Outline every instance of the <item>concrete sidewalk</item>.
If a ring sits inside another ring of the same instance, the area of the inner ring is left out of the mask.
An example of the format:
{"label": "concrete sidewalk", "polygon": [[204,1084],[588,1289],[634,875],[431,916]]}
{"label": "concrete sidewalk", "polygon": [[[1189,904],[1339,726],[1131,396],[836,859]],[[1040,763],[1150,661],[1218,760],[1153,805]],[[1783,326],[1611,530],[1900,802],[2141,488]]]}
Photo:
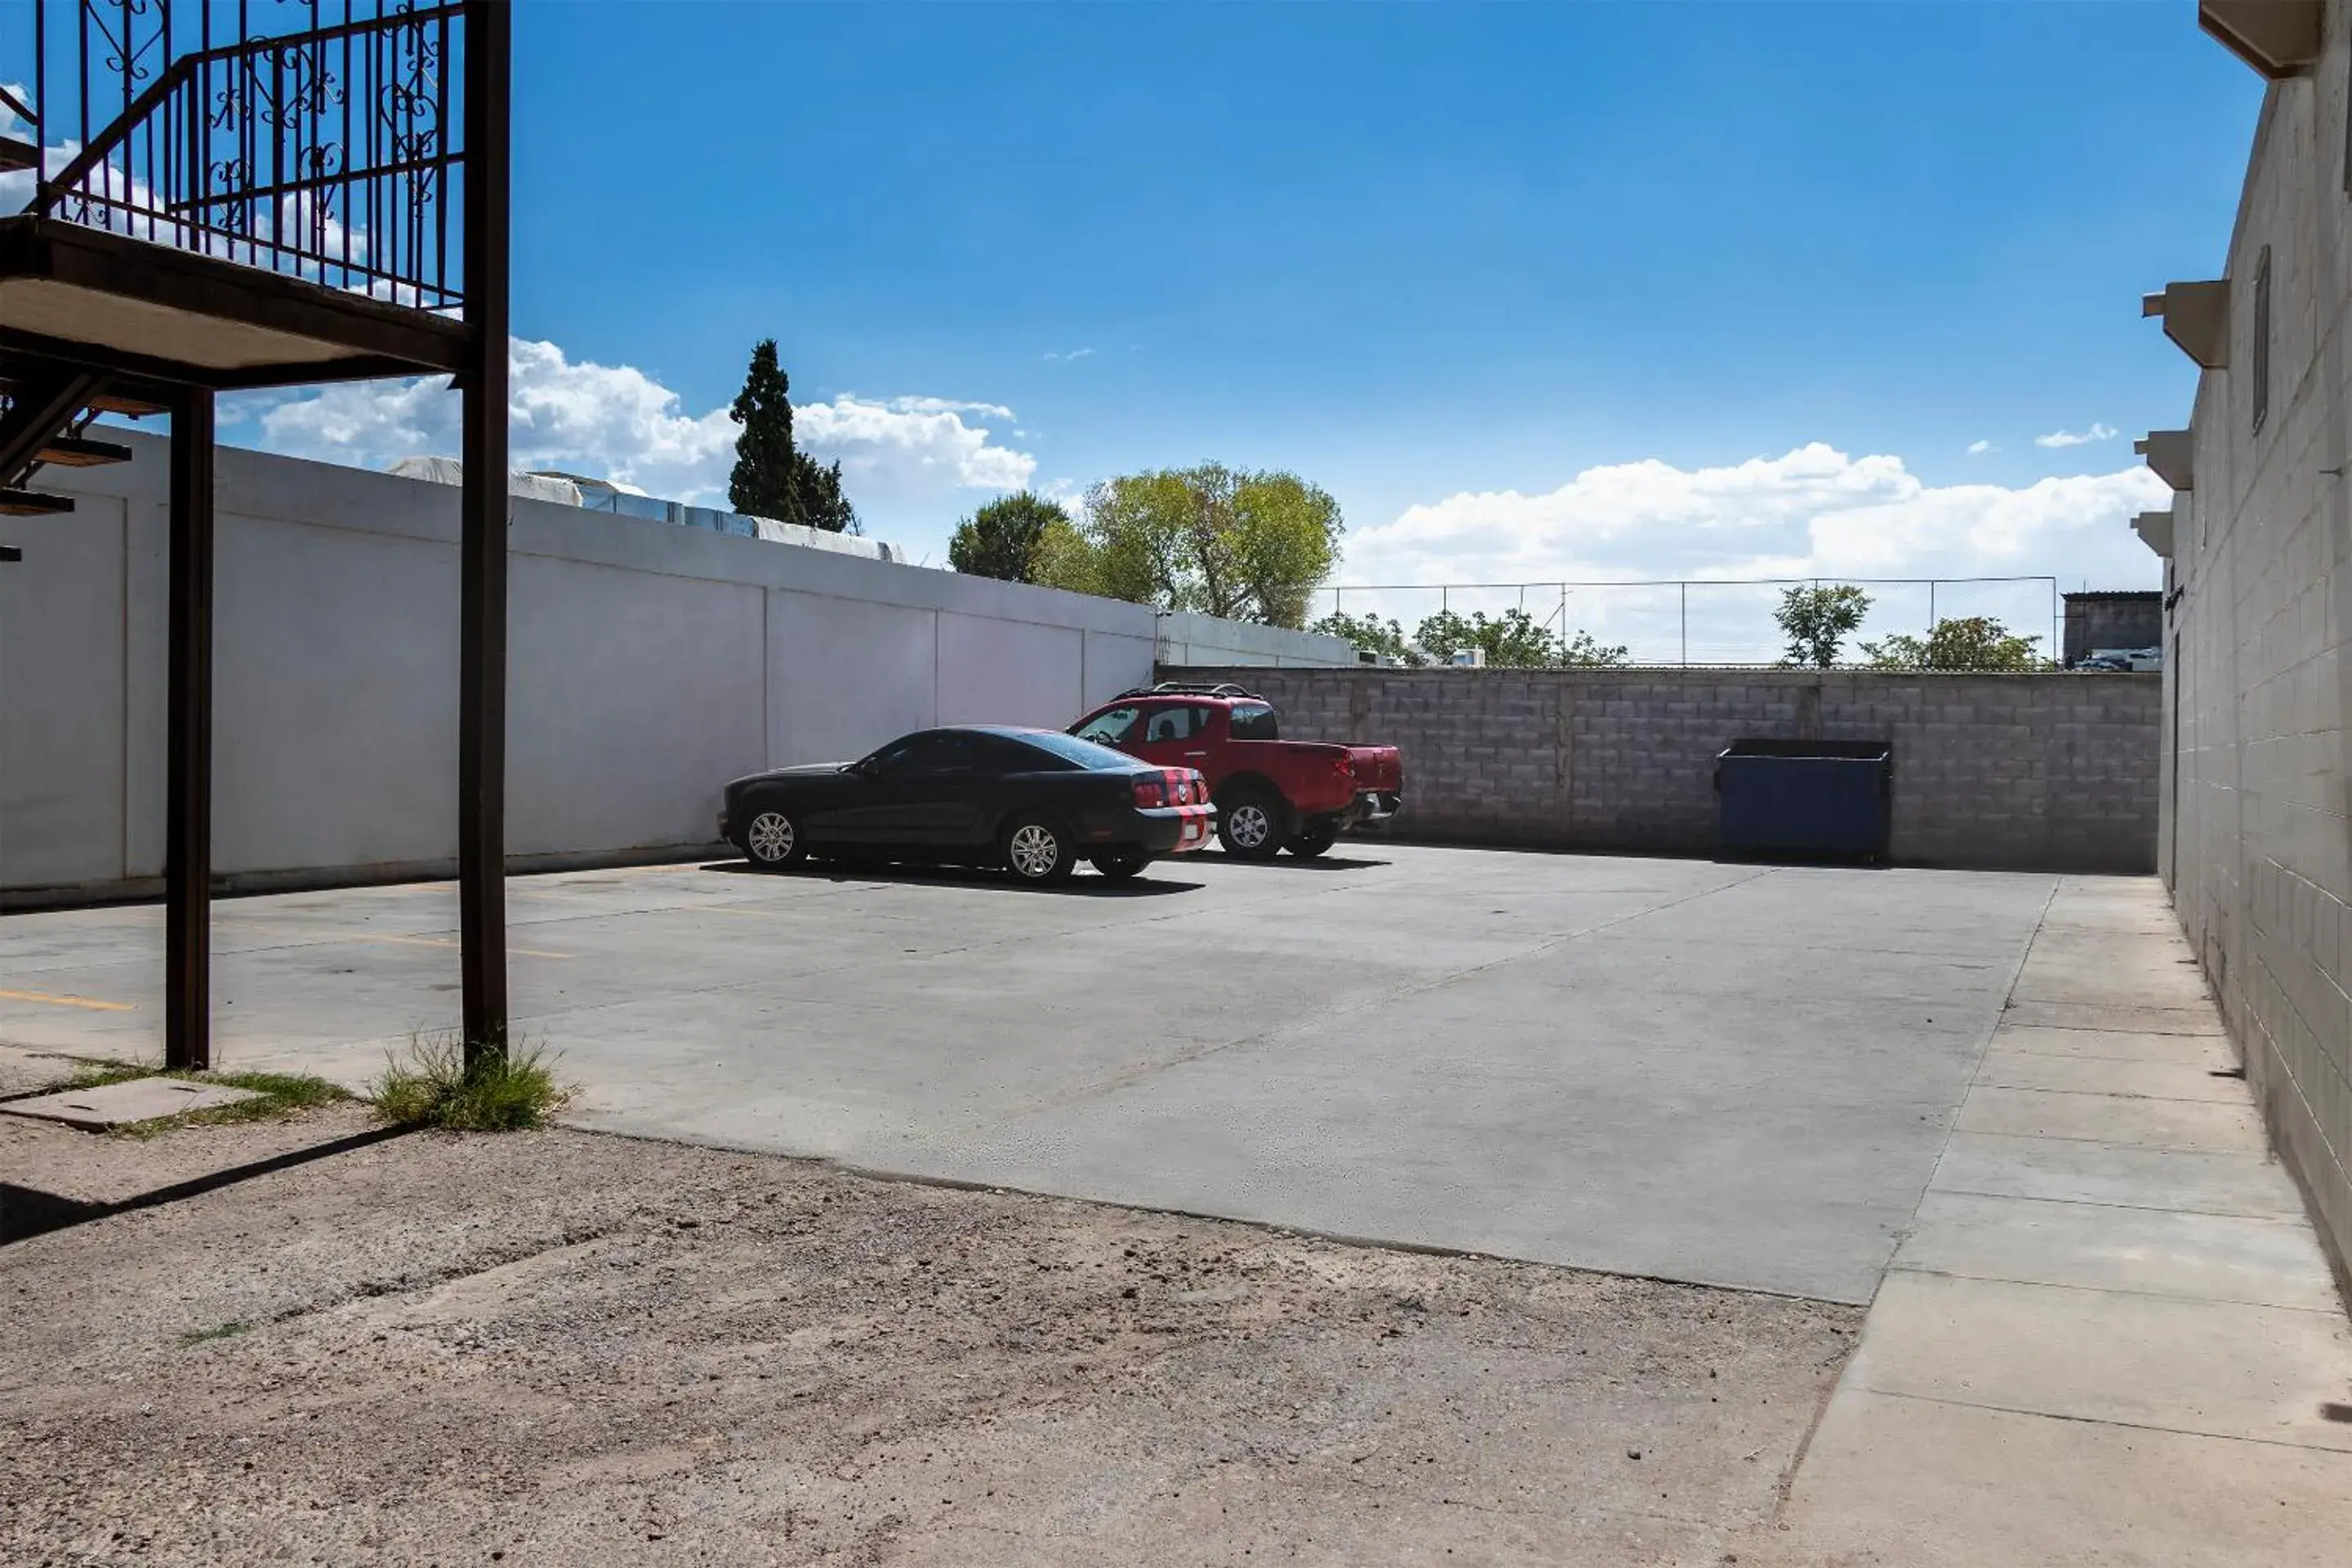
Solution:
{"label": "concrete sidewalk", "polygon": [[2352,1553],[2352,1329],[2293,1184],[2273,1157],[2192,959],[2154,879],[2068,879],[2056,891],[1906,1240],[1880,1288],[1861,1342],[1799,1468],[1780,1531],[1762,1557],[1800,1563],[1937,1565],[2344,1564]]}

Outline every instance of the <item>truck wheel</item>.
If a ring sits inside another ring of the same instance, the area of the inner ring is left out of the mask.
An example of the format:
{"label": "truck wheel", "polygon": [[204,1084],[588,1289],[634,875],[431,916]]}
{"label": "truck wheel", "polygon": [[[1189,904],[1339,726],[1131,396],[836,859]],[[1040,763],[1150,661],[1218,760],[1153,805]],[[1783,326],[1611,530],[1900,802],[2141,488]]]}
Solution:
{"label": "truck wheel", "polygon": [[1220,806],[1218,832],[1221,843],[1227,855],[1247,859],[1270,859],[1280,851],[1283,839],[1276,825],[1284,809],[1279,802],[1260,789],[1244,789]]}
{"label": "truck wheel", "polygon": [[1068,834],[1053,819],[1033,812],[1015,818],[1006,830],[1003,845],[1004,860],[1016,878],[1024,882],[1041,885],[1066,881],[1075,870],[1074,847]]}
{"label": "truck wheel", "polygon": [[1333,818],[1326,816],[1310,819],[1285,847],[1295,856],[1303,858],[1310,858],[1321,856],[1332,847],[1339,835],[1339,826]]}
{"label": "truck wheel", "polygon": [[780,870],[804,860],[808,846],[798,824],[788,814],[772,808],[757,813],[744,829],[743,847],[753,866],[765,870]]}
{"label": "truck wheel", "polygon": [[1090,862],[1097,873],[1107,879],[1114,881],[1125,881],[1139,876],[1149,863],[1149,857],[1139,853],[1108,853],[1092,857]]}

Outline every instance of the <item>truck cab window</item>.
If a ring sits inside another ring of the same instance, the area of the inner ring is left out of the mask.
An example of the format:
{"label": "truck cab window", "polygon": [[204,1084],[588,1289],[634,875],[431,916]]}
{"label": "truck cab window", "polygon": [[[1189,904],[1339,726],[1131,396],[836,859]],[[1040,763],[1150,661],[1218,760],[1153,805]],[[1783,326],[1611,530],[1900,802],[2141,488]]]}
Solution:
{"label": "truck cab window", "polygon": [[1265,703],[1237,703],[1230,710],[1229,731],[1232,739],[1239,741],[1275,741],[1280,739],[1275,710]]}

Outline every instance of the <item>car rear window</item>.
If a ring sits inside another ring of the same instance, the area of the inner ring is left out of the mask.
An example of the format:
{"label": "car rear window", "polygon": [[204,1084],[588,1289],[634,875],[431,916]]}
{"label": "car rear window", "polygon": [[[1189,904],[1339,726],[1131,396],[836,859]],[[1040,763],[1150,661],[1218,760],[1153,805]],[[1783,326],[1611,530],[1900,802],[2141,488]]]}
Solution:
{"label": "car rear window", "polygon": [[1274,741],[1279,739],[1276,710],[1265,703],[1236,702],[1229,711],[1229,738],[1239,741]]}
{"label": "car rear window", "polygon": [[1074,736],[1048,731],[1041,731],[1018,736],[1015,743],[1045,752],[1066,764],[1091,770],[1132,770],[1138,765],[1134,759],[1123,753]]}

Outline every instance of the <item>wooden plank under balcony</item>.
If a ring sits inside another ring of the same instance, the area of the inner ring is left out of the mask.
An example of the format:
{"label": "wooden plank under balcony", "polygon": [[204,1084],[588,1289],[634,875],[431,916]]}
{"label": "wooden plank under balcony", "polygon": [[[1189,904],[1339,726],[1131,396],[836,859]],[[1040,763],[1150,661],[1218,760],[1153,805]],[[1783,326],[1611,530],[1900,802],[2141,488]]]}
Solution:
{"label": "wooden plank under balcony", "polygon": [[125,374],[224,389],[455,372],[467,364],[468,329],[458,321],[293,277],[43,216],[0,218],[0,353],[8,351],[107,366]]}

